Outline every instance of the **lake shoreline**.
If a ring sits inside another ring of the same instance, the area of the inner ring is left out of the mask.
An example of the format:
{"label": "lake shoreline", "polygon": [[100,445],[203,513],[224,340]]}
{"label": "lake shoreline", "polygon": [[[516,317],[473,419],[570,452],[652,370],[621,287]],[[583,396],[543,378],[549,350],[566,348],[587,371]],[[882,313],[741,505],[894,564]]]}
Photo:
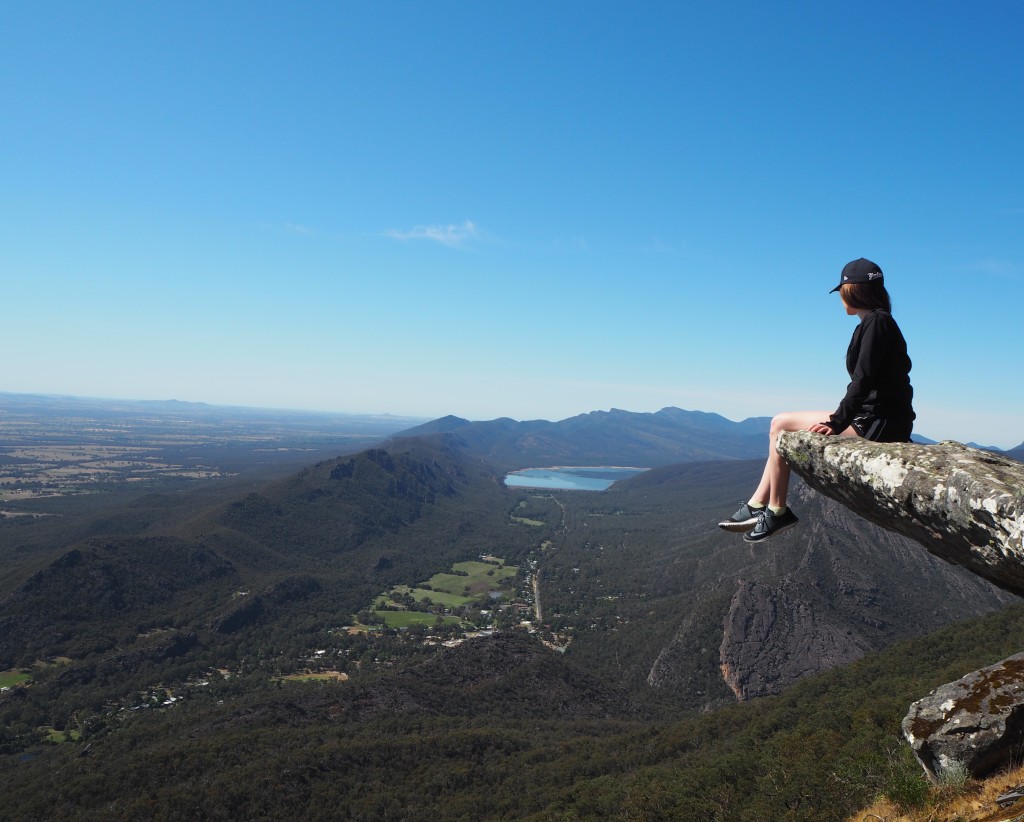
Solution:
{"label": "lake shoreline", "polygon": [[509,487],[518,488],[532,488],[558,490],[604,491],[617,481],[625,479],[650,469],[640,467],[603,465],[605,466],[552,466],[540,468],[527,468],[509,472],[504,479],[504,484]]}

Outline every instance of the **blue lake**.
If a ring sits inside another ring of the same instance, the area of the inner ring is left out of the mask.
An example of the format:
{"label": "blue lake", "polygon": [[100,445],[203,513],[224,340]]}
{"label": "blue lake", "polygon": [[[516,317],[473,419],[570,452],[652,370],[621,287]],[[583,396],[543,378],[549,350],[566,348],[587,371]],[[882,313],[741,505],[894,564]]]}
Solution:
{"label": "blue lake", "polygon": [[504,479],[506,486],[515,487],[542,488],[564,490],[604,491],[614,482],[649,470],[645,468],[609,466],[553,466],[546,468],[534,468],[512,471]]}

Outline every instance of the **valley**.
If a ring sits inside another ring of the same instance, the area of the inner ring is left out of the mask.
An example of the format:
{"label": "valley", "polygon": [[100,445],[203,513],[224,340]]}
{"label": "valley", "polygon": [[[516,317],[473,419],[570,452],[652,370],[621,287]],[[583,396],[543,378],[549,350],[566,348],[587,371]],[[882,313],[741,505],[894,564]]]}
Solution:
{"label": "valley", "polygon": [[[456,431],[390,437],[367,449],[326,457],[294,470],[203,479],[177,478],[140,492],[127,480],[104,492],[7,503],[11,509],[53,514],[0,523],[0,773],[18,817],[142,818],[158,812],[199,816],[313,816],[327,804],[354,818],[457,819],[657,818],[732,819],[834,819],[915,773],[897,738],[900,713],[921,692],[1014,646],[1024,625],[1018,601],[801,486],[793,490],[802,525],[756,549],[713,526],[758,471],[758,462],[727,459],[656,466],[602,492],[515,488]],[[140,760],[174,765],[139,769]]]}

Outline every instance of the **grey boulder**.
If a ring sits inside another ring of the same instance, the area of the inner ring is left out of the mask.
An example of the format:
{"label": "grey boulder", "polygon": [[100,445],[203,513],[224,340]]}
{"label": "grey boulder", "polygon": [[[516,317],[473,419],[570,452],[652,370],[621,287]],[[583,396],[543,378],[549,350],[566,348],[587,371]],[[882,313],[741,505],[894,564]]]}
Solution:
{"label": "grey boulder", "polygon": [[1009,657],[994,665],[976,671],[956,681],[941,686],[913,704],[902,723],[902,730],[927,774],[934,781],[938,782],[962,769],[979,779],[1018,759],[1024,738],[1024,653]]}

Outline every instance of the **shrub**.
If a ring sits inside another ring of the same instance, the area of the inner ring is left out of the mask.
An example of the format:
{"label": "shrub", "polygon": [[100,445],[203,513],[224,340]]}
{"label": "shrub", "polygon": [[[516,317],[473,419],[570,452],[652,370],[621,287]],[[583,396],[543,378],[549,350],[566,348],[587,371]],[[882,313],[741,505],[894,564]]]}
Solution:
{"label": "shrub", "polygon": [[883,794],[903,812],[915,809],[920,809],[926,806],[931,796],[930,784],[924,776],[918,763],[907,755],[892,757],[882,790]]}

